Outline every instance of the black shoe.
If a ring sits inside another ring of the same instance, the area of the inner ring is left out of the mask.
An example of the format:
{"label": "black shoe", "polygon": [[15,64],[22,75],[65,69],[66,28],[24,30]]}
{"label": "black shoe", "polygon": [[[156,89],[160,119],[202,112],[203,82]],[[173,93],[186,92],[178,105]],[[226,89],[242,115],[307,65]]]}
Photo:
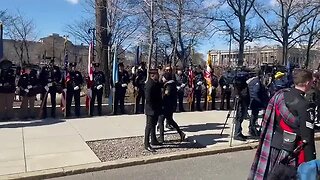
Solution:
{"label": "black shoe", "polygon": [[181,138],[180,141],[181,142],[185,140],[186,136],[186,134],[182,132],[181,131],[180,138]]}
{"label": "black shoe", "polygon": [[242,141],[246,141],[247,137],[242,134],[239,134],[235,136],[234,139],[237,140]]}
{"label": "black shoe", "polygon": [[149,146],[144,148],[146,149],[144,150],[146,150],[153,153],[157,151],[156,150]]}
{"label": "black shoe", "polygon": [[260,136],[260,132],[258,130],[254,128],[253,128],[249,130],[249,134],[254,137]]}

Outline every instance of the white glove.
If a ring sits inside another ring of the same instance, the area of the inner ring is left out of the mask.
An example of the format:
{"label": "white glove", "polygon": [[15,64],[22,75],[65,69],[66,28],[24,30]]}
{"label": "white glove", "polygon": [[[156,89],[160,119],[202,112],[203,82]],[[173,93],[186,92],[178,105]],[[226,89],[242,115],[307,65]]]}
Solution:
{"label": "white glove", "polygon": [[31,89],[32,87],[32,85],[30,85],[26,88]]}
{"label": "white glove", "polygon": [[99,90],[104,86],[102,85],[98,85],[97,88]]}
{"label": "white glove", "polygon": [[127,87],[127,84],[122,84],[122,87]]}
{"label": "white glove", "polygon": [[197,85],[202,85],[202,82],[198,82]]}
{"label": "white glove", "polygon": [[182,83],[181,88],[184,88],[185,86],[185,84],[183,84]]}
{"label": "white glove", "polygon": [[0,83],[0,87],[4,86],[2,85],[4,84]]}
{"label": "white glove", "polygon": [[45,90],[48,91],[49,91],[49,87],[47,86],[45,86]]}
{"label": "white glove", "polygon": [[51,87],[52,85],[52,83],[48,83],[48,85],[46,86]]}
{"label": "white glove", "polygon": [[226,89],[226,86],[224,84],[223,89]]}
{"label": "white glove", "polygon": [[29,93],[29,89],[25,89],[23,90],[27,93]]}
{"label": "white glove", "polygon": [[182,88],[179,86],[177,86],[177,90],[180,90]]}
{"label": "white glove", "polygon": [[74,89],[76,91],[80,89],[79,86],[75,86]]}

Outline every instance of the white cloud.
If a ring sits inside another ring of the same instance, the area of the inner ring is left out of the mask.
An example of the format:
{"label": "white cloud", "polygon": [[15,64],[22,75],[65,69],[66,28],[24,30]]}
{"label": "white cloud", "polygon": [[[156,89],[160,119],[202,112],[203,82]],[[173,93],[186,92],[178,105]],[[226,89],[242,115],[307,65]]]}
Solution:
{"label": "white cloud", "polygon": [[80,0],[65,0],[68,2],[72,4],[78,4]]}

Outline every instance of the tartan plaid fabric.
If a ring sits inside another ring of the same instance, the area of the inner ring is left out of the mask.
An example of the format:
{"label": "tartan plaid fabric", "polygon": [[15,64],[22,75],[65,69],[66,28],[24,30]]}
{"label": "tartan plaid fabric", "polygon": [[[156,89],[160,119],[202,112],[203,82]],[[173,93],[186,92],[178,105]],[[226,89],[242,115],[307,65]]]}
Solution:
{"label": "tartan plaid fabric", "polygon": [[297,125],[298,119],[294,117],[294,115],[290,112],[285,104],[284,97],[284,91],[288,91],[285,89],[277,92],[271,99],[268,104],[264,118],[262,124],[262,130],[260,138],[260,142],[252,165],[248,180],[262,180],[267,179],[268,174],[276,162],[282,159],[284,155],[279,154],[271,148],[271,142],[273,134],[275,130],[275,126],[276,108],[280,111],[281,118],[287,123],[293,126]]}

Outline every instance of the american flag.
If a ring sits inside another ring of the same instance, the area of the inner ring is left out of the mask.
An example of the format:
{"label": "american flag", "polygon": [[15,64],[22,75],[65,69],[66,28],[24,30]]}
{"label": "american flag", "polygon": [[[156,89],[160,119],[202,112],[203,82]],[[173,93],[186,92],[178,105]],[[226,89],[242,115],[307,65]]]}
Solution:
{"label": "american flag", "polygon": [[93,69],[92,65],[93,59],[93,42],[91,42],[89,46],[88,61],[88,77],[87,86],[88,92],[86,98],[86,109],[89,110],[90,106],[91,96],[92,98],[91,88],[93,81]]}
{"label": "american flag", "polygon": [[207,83],[207,98],[208,102],[211,101],[211,96],[212,88],[211,90],[212,84],[211,80],[212,78],[212,70],[211,66],[212,60],[210,54],[208,53],[207,65],[205,66],[207,66],[204,74],[205,79]]}
{"label": "american flag", "polygon": [[65,88],[63,90],[61,100],[61,107],[62,111],[65,111],[66,103],[67,86],[67,82],[70,81],[70,75],[67,69],[68,65],[68,54],[66,50],[65,54],[64,63],[64,86]]}

